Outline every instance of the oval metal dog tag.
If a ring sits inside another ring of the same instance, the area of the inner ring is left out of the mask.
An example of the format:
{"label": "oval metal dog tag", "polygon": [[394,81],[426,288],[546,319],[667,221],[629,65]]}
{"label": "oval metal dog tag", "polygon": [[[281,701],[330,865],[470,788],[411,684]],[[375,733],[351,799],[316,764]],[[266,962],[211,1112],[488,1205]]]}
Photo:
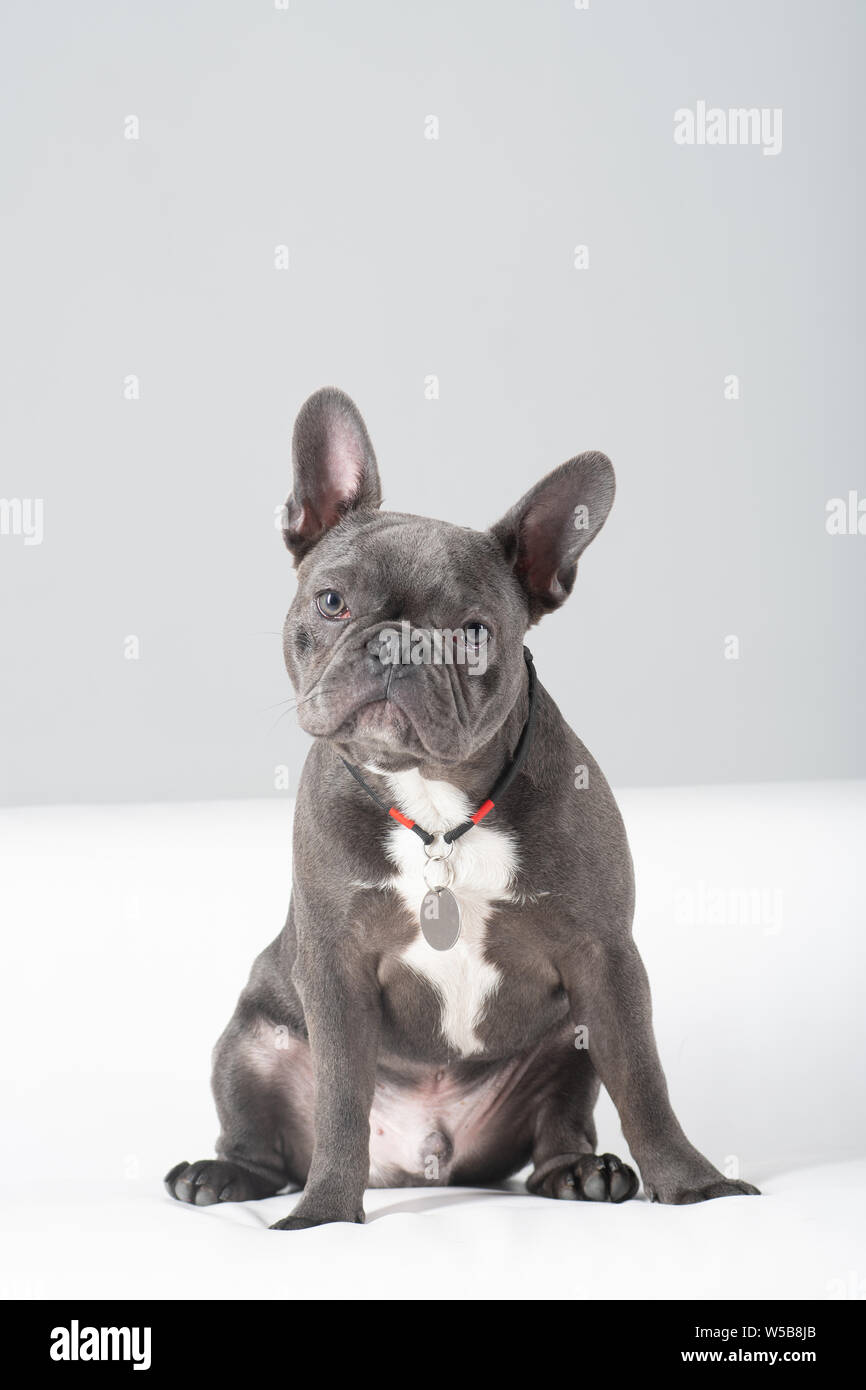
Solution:
{"label": "oval metal dog tag", "polygon": [[459,937],[461,928],[461,914],[459,904],[453,893],[447,888],[429,890],[422,901],[419,915],[421,932],[429,945],[439,951],[449,950],[455,945]]}

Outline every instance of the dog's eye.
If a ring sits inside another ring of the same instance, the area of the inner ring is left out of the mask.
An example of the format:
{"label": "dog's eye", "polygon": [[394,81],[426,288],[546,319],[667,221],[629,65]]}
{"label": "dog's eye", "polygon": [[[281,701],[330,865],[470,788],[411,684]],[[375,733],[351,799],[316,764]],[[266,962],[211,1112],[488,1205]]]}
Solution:
{"label": "dog's eye", "polygon": [[490,631],[485,625],[479,622],[475,622],[466,625],[464,630],[467,647],[473,650],[478,651],[486,645],[490,636]]}
{"label": "dog's eye", "polygon": [[342,594],[335,590],[331,589],[320,592],[316,597],[316,602],[319,612],[328,619],[345,619],[351,616]]}

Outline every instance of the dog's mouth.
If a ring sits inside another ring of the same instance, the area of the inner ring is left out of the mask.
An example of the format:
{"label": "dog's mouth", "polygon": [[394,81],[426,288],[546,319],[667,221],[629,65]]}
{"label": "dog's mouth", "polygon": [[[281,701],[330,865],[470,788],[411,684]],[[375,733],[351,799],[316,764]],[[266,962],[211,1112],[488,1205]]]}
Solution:
{"label": "dog's mouth", "polygon": [[369,683],[357,678],[355,682],[347,681],[321,686],[299,702],[298,714],[301,727],[314,737],[332,741],[347,751],[346,755],[356,762],[380,762],[386,757],[410,760],[405,765],[416,765],[419,760],[432,759],[438,763],[458,761],[465,755],[466,740],[455,711],[447,722],[441,708],[432,707],[415,682],[400,680],[387,685],[381,680]]}
{"label": "dog's mouth", "polygon": [[354,710],[343,722],[331,737],[341,741],[351,738],[378,738],[390,744],[403,743],[416,737],[414,726],[408,715],[391,700],[381,697],[369,701]]}

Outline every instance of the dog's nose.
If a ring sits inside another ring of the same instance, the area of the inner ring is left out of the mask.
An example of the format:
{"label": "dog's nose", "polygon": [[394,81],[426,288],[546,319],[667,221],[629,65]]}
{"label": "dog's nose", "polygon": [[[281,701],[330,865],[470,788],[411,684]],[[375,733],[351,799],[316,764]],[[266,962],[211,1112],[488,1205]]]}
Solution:
{"label": "dog's nose", "polygon": [[376,634],[366,642],[366,669],[373,678],[384,679],[384,694],[386,698],[390,689],[392,679],[398,669],[399,655],[394,653],[389,647],[383,634]]}
{"label": "dog's nose", "polygon": [[374,660],[389,668],[404,666],[411,666],[412,636],[414,630],[404,621],[401,625],[389,624],[381,629],[367,640],[366,644],[368,655]]}
{"label": "dog's nose", "polygon": [[386,666],[390,664],[388,644],[382,634],[376,634],[366,642],[366,649],[369,661],[376,666]]}

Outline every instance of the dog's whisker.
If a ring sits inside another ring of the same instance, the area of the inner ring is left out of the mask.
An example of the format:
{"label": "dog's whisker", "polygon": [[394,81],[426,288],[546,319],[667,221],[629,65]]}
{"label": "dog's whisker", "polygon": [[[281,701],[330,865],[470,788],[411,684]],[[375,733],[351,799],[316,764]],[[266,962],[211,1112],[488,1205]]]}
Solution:
{"label": "dog's whisker", "polygon": [[274,722],[269,732],[273,732],[282,719],[295,712],[314,698],[335,688],[338,683],[335,682],[325,687],[318,686],[301,699],[290,697],[285,701],[281,701],[267,708],[272,709],[278,708],[282,705],[286,706]]}

